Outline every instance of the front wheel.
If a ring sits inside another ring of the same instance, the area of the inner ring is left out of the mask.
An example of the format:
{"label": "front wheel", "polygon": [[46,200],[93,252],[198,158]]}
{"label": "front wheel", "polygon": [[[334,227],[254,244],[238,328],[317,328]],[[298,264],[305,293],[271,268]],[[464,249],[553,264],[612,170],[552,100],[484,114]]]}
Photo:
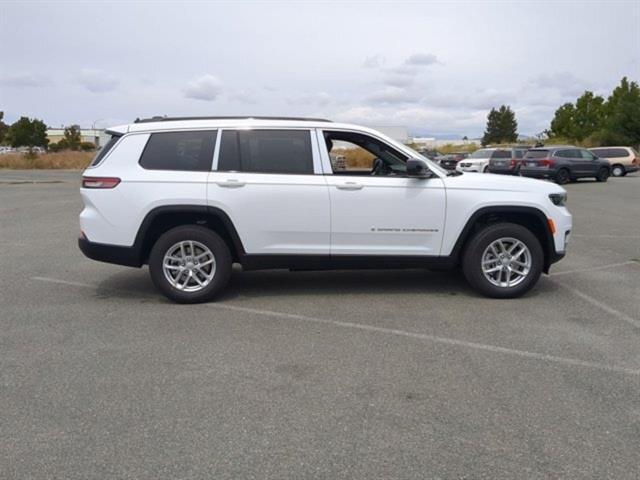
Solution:
{"label": "front wheel", "polygon": [[542,272],[544,261],[544,254],[539,241],[531,231],[520,225],[509,223],[500,223],[489,226],[475,234],[468,243],[463,254],[462,265],[465,277],[473,288],[484,295],[495,298],[513,298],[524,294],[536,284]]}
{"label": "front wheel", "polygon": [[187,225],[174,228],[161,235],[153,247],[149,259],[149,270],[153,283],[167,298],[179,303],[198,303],[210,300],[226,286],[231,273],[232,261],[229,249],[224,241],[214,232],[206,228],[194,225]]}
{"label": "front wheel", "polygon": [[609,169],[605,167],[601,167],[603,168],[600,168],[596,176],[596,180],[599,182],[606,182],[609,176]]}

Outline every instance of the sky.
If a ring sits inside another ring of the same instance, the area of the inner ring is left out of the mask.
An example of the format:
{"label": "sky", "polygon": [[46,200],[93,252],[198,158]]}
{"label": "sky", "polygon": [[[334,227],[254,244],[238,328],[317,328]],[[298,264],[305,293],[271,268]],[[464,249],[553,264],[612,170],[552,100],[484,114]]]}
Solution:
{"label": "sky", "polygon": [[515,111],[521,134],[533,135],[547,128],[557,106],[576,99],[585,89],[607,96],[623,76],[640,81],[640,1],[360,1],[236,1],[232,2],[54,1],[0,1],[0,111],[5,111],[5,121],[11,122],[22,116],[37,117],[54,127],[73,124],[103,127],[155,115],[268,115],[311,116],[368,125],[406,125],[412,134],[457,138],[482,136],[489,109],[506,103]]}

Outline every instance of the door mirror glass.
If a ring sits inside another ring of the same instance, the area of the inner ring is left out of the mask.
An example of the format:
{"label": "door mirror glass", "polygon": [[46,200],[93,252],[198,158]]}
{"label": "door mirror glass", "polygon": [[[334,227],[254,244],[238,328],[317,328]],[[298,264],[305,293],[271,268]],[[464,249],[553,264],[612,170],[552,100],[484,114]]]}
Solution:
{"label": "door mirror glass", "polygon": [[427,178],[431,177],[431,171],[428,167],[428,164],[423,159],[417,158],[409,158],[406,163],[406,172],[408,176],[420,178]]}

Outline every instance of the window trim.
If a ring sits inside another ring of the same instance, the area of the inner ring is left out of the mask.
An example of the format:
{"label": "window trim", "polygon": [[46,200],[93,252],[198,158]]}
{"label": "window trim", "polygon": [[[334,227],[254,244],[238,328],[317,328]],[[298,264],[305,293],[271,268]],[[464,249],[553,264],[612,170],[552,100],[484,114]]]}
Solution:
{"label": "window trim", "polygon": [[[320,158],[317,146],[316,132],[314,128],[304,127],[285,127],[281,126],[265,127],[260,126],[256,128],[252,127],[243,128],[241,127],[222,127],[218,129],[219,134],[214,151],[212,166],[212,171],[218,173],[245,175],[243,174],[260,175],[284,175],[305,176],[321,174]],[[307,131],[310,136],[310,143],[312,158],[313,171],[310,173],[295,173],[273,172],[228,171],[222,171],[218,170],[220,151],[222,136],[225,131],[249,131],[247,130],[265,131],[263,130],[294,131]]]}

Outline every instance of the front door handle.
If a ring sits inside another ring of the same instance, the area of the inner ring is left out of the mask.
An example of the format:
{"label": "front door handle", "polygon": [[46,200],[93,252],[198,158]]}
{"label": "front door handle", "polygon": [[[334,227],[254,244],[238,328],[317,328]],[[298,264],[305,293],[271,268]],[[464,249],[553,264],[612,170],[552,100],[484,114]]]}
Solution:
{"label": "front door handle", "polygon": [[355,182],[347,182],[343,184],[338,184],[337,183],[336,188],[344,190],[359,190],[363,188],[363,185],[360,184]]}
{"label": "front door handle", "polygon": [[227,179],[229,180],[222,181],[218,181],[215,183],[221,187],[230,188],[237,188],[245,186],[246,182],[240,181],[236,179]]}

